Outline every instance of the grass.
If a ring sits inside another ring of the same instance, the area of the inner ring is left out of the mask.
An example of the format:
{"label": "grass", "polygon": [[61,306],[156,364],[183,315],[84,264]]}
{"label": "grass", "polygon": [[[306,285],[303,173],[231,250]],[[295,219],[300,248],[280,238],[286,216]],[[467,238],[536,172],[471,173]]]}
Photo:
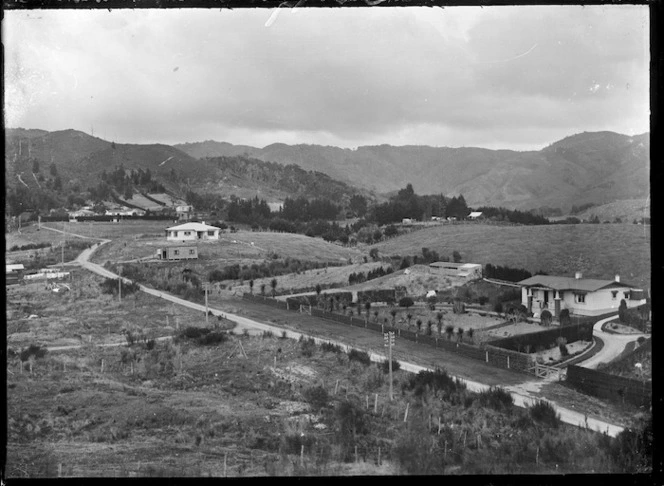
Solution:
{"label": "grass", "polygon": [[640,225],[595,225],[505,226],[475,224],[465,225],[434,226],[400,236],[372,246],[385,255],[397,254],[402,255],[420,254],[423,246],[442,254],[448,254],[457,249],[465,262],[500,265],[521,268],[534,272],[540,269],[554,275],[572,275],[579,270],[587,277],[612,279],[616,274],[620,274],[624,281],[647,288],[651,286],[650,228]]}
{"label": "grass", "polygon": [[[8,359],[8,477],[55,477],[60,469],[65,476],[224,476],[388,474],[428,471],[465,473],[520,472],[587,472],[602,465],[604,473],[620,470],[621,465],[609,457],[597,434],[562,425],[553,431],[528,421],[527,411],[514,409],[508,415],[482,403],[481,396],[468,392],[462,384],[441,370],[414,376],[402,370],[394,371],[395,401],[388,402],[388,383],[379,367],[366,365],[365,353],[343,354],[331,346],[316,346],[308,338],[299,342],[265,334],[257,337],[231,336],[209,347],[188,339],[175,342],[146,340],[129,347],[105,348],[86,346],[74,350],[47,353],[35,361],[34,371],[20,373],[17,355]],[[40,307],[39,312],[45,315],[63,304],[47,293],[39,296],[39,289],[18,288],[9,301]],[[142,308],[110,301],[104,313],[111,319],[124,311],[123,304],[132,311],[122,315],[123,326],[131,329],[149,325]],[[76,274],[74,282],[82,282],[90,295],[82,294],[76,316],[88,323],[98,309],[87,298],[101,299],[91,282]],[[194,322],[182,326],[182,334],[197,339],[214,333],[195,329]],[[70,331],[62,324],[45,336],[48,342],[56,342]],[[534,460],[535,449],[522,451],[521,442],[541,445],[538,465]],[[559,457],[555,445],[564,443],[565,457]],[[379,446],[383,465],[375,464]],[[436,417],[441,417],[442,428],[439,435]],[[355,462],[354,446],[358,447],[359,462]],[[409,409],[408,420],[403,421],[406,405]],[[378,395],[378,406],[374,409],[374,394]],[[15,319],[9,319],[8,328],[15,326]],[[305,446],[302,464],[299,454]],[[444,444],[447,458],[442,462]]]}

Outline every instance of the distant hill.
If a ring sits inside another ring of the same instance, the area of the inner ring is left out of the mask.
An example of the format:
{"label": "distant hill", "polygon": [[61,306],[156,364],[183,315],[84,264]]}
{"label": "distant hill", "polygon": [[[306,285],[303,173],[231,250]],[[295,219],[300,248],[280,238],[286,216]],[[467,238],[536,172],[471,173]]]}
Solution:
{"label": "distant hill", "polygon": [[359,147],[355,150],[328,146],[272,144],[261,149],[209,141],[175,146],[195,157],[203,153],[207,156],[235,155],[239,152],[258,159],[286,164],[297,164],[305,169],[321,171],[336,179],[382,193],[398,190],[410,181],[418,194],[443,193],[447,195],[463,194],[470,206],[490,205],[521,209],[527,209],[548,206],[569,210],[572,206],[590,202],[602,204],[621,199],[645,198],[649,193],[649,162],[650,142],[648,133],[632,137],[611,132],[585,132],[558,141],[539,151],[493,150],[469,147],[458,148],[417,146],[404,146],[398,147],[387,145]]}
{"label": "distant hill", "polygon": [[648,200],[644,199],[631,199],[627,200],[621,200],[589,208],[573,216],[582,219],[589,220],[595,216],[597,216],[601,222],[608,221],[613,222],[619,218],[622,222],[631,223],[635,220],[640,221],[644,218],[650,218],[650,204]]}
{"label": "distant hill", "polygon": [[[328,175],[320,172],[305,170],[293,164],[283,165],[235,154],[231,156],[209,158],[196,158],[172,146],[161,144],[122,144],[103,140],[75,130],[48,132],[41,130],[9,129],[6,134],[5,169],[7,187],[22,184],[32,190],[43,189],[32,174],[33,162],[38,160],[41,173],[48,174],[51,162],[55,163],[57,171],[66,186],[78,185],[81,190],[98,185],[102,171],[111,172],[121,166],[126,170],[149,169],[153,179],[163,184],[165,188],[183,197],[187,191],[218,193],[225,197],[235,196],[245,198],[258,196],[270,202],[282,201],[287,197],[327,198],[340,202],[357,193],[369,194],[348,184],[335,180]],[[230,145],[213,142],[214,146]]]}

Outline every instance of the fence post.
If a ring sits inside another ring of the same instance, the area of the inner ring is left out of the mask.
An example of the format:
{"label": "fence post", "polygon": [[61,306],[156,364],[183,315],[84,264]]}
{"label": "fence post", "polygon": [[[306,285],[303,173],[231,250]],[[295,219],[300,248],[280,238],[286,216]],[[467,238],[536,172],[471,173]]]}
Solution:
{"label": "fence post", "polygon": [[303,466],[304,464],[304,457],[303,459],[304,453],[304,444],[301,445],[300,462],[300,466],[304,467]]}
{"label": "fence post", "polygon": [[334,394],[335,395],[336,395],[338,390],[339,380],[337,380],[335,385]]}
{"label": "fence post", "polygon": [[489,354],[487,349],[486,354],[486,361],[488,364],[489,360]]}
{"label": "fence post", "polygon": [[507,369],[511,368],[510,367],[510,358],[508,354],[507,359]]}
{"label": "fence post", "polygon": [[409,403],[407,403],[407,404],[404,417],[404,422],[408,421],[407,420],[409,407]]}
{"label": "fence post", "polygon": [[377,413],[378,397],[376,392],[375,397],[374,408],[374,412],[375,414]]}
{"label": "fence post", "polygon": [[355,463],[359,462],[358,461],[358,458],[357,445],[355,445]]}
{"label": "fence post", "polygon": [[224,477],[227,477],[227,453],[225,453],[224,456]]}

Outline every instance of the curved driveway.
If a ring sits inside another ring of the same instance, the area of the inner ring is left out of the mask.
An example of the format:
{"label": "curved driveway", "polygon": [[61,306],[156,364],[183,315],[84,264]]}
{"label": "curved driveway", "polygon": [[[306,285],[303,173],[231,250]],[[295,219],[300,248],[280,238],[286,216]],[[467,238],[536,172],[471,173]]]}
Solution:
{"label": "curved driveway", "polygon": [[[208,306],[210,313],[215,316],[220,316],[237,323],[234,333],[243,333],[245,328],[250,334],[259,335],[266,331],[276,334],[285,334],[286,338],[298,339],[302,336],[313,339],[318,344],[325,342],[335,344],[347,351],[353,347],[345,343],[328,339],[323,339],[297,332],[266,324],[241,316],[225,312]],[[590,429],[605,433],[614,437],[622,431],[622,427],[588,417],[584,414],[558,406],[555,402],[551,402],[556,408],[562,421],[569,424],[583,427],[587,425]],[[89,238],[101,240],[101,242],[82,252],[74,263],[92,272],[108,278],[117,278],[119,276],[99,265],[89,261],[90,255],[101,245],[111,241],[98,238]],[[205,312],[205,306],[179,298],[168,293],[153,289],[139,284],[141,291],[189,308]],[[522,407],[530,406],[539,399],[532,396],[524,390],[506,388],[514,398],[515,405]],[[489,385],[465,379],[459,379],[465,383],[470,391],[478,392],[490,389]],[[400,361],[401,368],[407,371],[415,373],[431,369],[412,363]],[[369,352],[371,360],[375,362],[383,362],[386,358],[382,355]],[[85,238],[89,237],[67,233],[70,235]],[[129,283],[129,278],[122,280]],[[46,228],[55,231],[60,231],[50,228]]]}
{"label": "curved driveway", "polygon": [[616,318],[617,314],[601,320],[596,323],[593,328],[593,334],[602,339],[604,345],[600,352],[585,361],[578,363],[579,366],[591,369],[596,369],[602,363],[607,363],[618,357],[624,350],[627,344],[636,341],[640,336],[648,337],[648,334],[619,334],[606,332],[602,330],[602,326],[606,323]]}

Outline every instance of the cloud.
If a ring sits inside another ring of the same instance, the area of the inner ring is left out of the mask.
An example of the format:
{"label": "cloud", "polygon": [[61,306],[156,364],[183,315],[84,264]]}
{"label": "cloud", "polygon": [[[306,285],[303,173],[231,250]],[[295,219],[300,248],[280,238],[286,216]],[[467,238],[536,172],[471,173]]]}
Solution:
{"label": "cloud", "polygon": [[265,27],[273,11],[260,9],[231,11],[191,10],[42,11],[38,13],[12,11],[6,12],[6,125],[51,129],[101,127],[120,141],[172,143],[210,139],[257,145],[280,141],[353,146],[372,143],[538,147],[580,130],[646,131],[648,127],[648,7],[622,6],[540,7],[361,9],[284,9]]}

